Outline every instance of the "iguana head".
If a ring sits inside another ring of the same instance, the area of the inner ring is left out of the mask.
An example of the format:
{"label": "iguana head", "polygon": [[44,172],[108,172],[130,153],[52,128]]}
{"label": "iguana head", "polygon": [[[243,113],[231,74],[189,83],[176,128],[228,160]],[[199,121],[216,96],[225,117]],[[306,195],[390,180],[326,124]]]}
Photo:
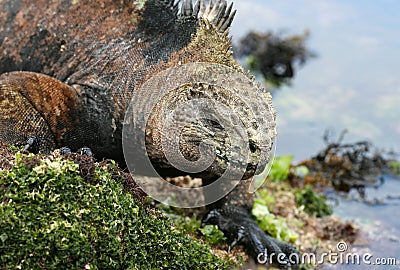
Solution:
{"label": "iguana head", "polygon": [[[210,1],[198,0],[193,7],[191,0],[182,1],[181,13],[177,17],[179,21],[174,29],[182,27],[182,22],[197,20],[196,30],[187,46],[171,54],[168,61],[160,61],[154,68],[154,75],[135,90],[125,123],[136,123],[135,130],[145,130],[141,138],[135,137],[135,143],[141,144],[139,148],[144,148],[154,167],[161,174],[170,175],[174,173],[199,175],[203,178],[215,179],[224,175],[229,171],[236,180],[247,178],[262,171],[268,162],[273,141],[276,135],[275,124],[275,112],[271,103],[271,95],[255,82],[252,76],[244,72],[242,68],[232,57],[231,40],[228,36],[228,30],[235,14],[225,0]],[[147,95],[144,112],[143,105],[135,107],[135,100],[143,99]],[[135,154],[134,172],[146,167],[139,165]],[[128,162],[130,158],[127,150],[125,156]],[[133,137],[127,133],[125,138]],[[162,35],[157,37],[162,40]]]}
{"label": "iguana head", "polygon": [[[169,174],[172,168],[190,174],[200,174],[204,178],[211,178],[220,177],[230,169],[237,179],[246,178],[262,171],[268,161],[275,133],[275,112],[271,105],[271,96],[261,88],[253,83],[249,77],[226,66],[207,63],[192,63],[174,68],[158,75],[165,85],[165,92],[158,100],[154,100],[154,105],[149,113],[146,126],[146,143],[147,153],[157,164],[161,171],[167,169]],[[164,82],[177,77],[172,84]]]}
{"label": "iguana head", "polygon": [[[271,104],[271,95],[256,84],[245,74],[225,65],[201,62],[185,64],[167,69],[148,80],[134,95],[125,119],[123,142],[125,158],[130,171],[134,173],[136,179],[143,187],[147,184],[141,181],[140,175],[158,175],[162,176],[189,175],[202,178],[205,183],[213,183],[205,187],[210,189],[203,194],[209,194],[207,203],[213,202],[221,198],[234,188],[241,179],[245,179],[262,172],[270,159],[273,142],[276,135],[275,122],[275,112]],[[134,100],[147,95],[156,89],[156,94],[145,100],[145,106],[135,106]],[[163,195],[168,193],[166,186],[160,187],[161,197],[151,192],[152,196],[163,202]],[[191,201],[185,201],[184,207],[193,206]],[[169,193],[184,194],[172,190]]]}

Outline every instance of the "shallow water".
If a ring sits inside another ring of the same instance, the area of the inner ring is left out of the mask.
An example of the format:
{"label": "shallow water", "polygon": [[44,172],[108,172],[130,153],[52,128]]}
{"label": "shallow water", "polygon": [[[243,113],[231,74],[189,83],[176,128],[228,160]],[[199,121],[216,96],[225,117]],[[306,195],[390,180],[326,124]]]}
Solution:
{"label": "shallow water", "polygon": [[377,188],[370,187],[366,189],[366,200],[370,202],[362,202],[358,194],[355,190],[347,194],[335,195],[339,202],[334,208],[334,213],[343,219],[352,221],[359,225],[363,231],[363,235],[358,243],[353,246],[354,250],[350,252],[361,255],[368,253],[372,255],[370,262],[374,263],[376,258],[397,258],[397,266],[379,266],[360,264],[337,265],[335,269],[365,269],[365,267],[377,267],[372,269],[400,269],[400,221],[399,217],[400,201],[400,179],[388,176],[384,176],[384,181],[383,185]]}
{"label": "shallow water", "polygon": [[[236,0],[235,5],[238,11],[236,20],[231,28],[234,42],[250,30],[281,32],[291,34],[301,33],[307,29],[312,33],[307,45],[319,55],[301,68],[291,86],[284,87],[273,93],[274,104],[278,114],[278,122],[277,155],[293,155],[296,161],[311,157],[324,147],[322,137],[326,129],[333,129],[339,134],[344,128],[349,131],[345,138],[346,143],[369,139],[377,148],[400,152],[400,78],[398,68],[400,57],[400,18],[396,12],[400,9],[400,2],[387,0],[379,1],[364,1],[328,0],[320,1]],[[369,252],[376,257],[395,257],[399,260],[397,266],[376,266],[336,265],[334,269],[400,269],[400,221],[399,217],[400,199],[386,199],[387,195],[400,197],[400,180],[385,176],[385,183],[379,188],[367,188],[367,198],[383,198],[386,203],[382,205],[371,205],[352,199],[345,199],[355,193],[339,197],[339,204],[334,208],[335,214],[347,220],[352,220],[363,228],[366,234],[365,240],[369,244],[356,247],[358,252]]]}

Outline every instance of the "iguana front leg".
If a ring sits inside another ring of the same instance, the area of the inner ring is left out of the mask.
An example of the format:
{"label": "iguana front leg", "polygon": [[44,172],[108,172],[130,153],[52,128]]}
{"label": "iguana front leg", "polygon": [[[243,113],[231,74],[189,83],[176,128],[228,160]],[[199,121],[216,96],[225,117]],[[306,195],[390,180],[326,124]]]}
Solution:
{"label": "iguana front leg", "polygon": [[253,202],[254,193],[250,193],[249,189],[252,179],[241,181],[235,189],[222,200],[213,205],[211,210],[203,219],[203,224],[210,224],[217,225],[219,229],[223,231],[225,235],[231,243],[229,250],[237,244],[243,244],[249,254],[253,257],[256,262],[261,263],[267,262],[278,266],[282,268],[296,268],[298,263],[299,253],[293,245],[280,241],[266,234],[255,222],[251,217],[250,213]]}
{"label": "iguana front leg", "polygon": [[249,212],[245,209],[239,206],[230,206],[229,204],[225,204],[220,208],[216,208],[210,211],[203,221],[203,223],[217,225],[224,233],[231,242],[230,249],[231,249],[237,244],[243,244],[247,251],[254,259],[257,263],[266,263],[266,262],[283,267],[296,267],[297,263],[298,253],[294,246],[271,237],[261,230],[251,217]]}
{"label": "iguana front leg", "polygon": [[29,139],[35,136],[35,145],[40,152],[47,152],[62,145],[65,139],[74,129],[79,121],[77,112],[79,107],[78,96],[74,88],[58,80],[43,74],[28,72],[13,72],[0,75],[0,140],[7,143],[19,145],[26,145]]}

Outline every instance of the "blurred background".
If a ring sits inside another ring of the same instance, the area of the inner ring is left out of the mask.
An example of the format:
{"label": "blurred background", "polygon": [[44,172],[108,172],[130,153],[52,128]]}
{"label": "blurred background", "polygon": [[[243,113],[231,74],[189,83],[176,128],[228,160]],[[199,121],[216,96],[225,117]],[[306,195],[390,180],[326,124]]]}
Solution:
{"label": "blurred background", "polygon": [[310,157],[323,147],[322,135],[326,129],[334,130],[338,134],[344,129],[349,130],[345,140],[371,140],[377,147],[399,152],[400,122],[400,72],[398,66],[400,59],[400,17],[398,13],[400,2],[395,0],[369,1],[356,0],[352,1],[340,0],[298,0],[294,1],[266,0],[237,0],[233,2],[238,11],[232,27],[233,40],[236,45],[250,30],[262,33],[270,32],[283,38],[292,36],[308,34],[304,43],[306,48],[316,56],[309,58],[303,67],[295,69],[295,73],[289,85],[283,84],[274,94],[274,104],[278,113],[278,124],[277,155],[287,154],[294,155],[295,161]]}
{"label": "blurred background", "polygon": [[[377,149],[397,153],[397,161],[400,150],[400,72],[398,67],[400,59],[400,1],[392,0],[375,1],[371,0],[294,0],[290,1],[270,0],[235,0],[234,5],[238,12],[231,31],[233,37],[235,57],[244,65],[257,74],[257,79],[264,82],[272,90],[274,105],[277,111],[278,132],[276,156],[293,155],[295,163],[314,156],[326,146],[323,139],[324,132],[329,129],[333,141],[338,138],[343,130],[348,130],[344,137],[344,142],[370,141]],[[365,187],[365,198],[353,190],[345,194],[334,195],[338,203],[334,206],[334,213],[343,219],[353,221],[366,232],[365,243],[358,246],[358,252],[370,252],[376,257],[400,257],[400,222],[397,216],[400,204],[400,180],[387,174],[381,178],[382,184],[378,187]],[[275,59],[280,65],[268,66],[268,59],[274,56],[274,50],[276,54],[288,53],[286,58]],[[364,269],[365,266],[341,265],[334,269]],[[367,269],[400,269],[396,266],[373,266]]]}

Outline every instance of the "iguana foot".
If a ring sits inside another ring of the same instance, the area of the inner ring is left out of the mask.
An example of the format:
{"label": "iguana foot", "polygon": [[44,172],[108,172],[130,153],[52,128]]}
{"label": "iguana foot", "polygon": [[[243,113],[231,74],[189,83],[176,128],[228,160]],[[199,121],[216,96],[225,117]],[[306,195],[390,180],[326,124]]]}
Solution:
{"label": "iguana foot", "polygon": [[277,266],[281,268],[297,268],[299,253],[294,246],[277,240],[267,235],[255,222],[251,217],[249,211],[239,206],[224,206],[224,207],[212,210],[207,214],[203,220],[203,224],[212,224],[216,225],[223,231],[225,235],[232,243],[229,248],[230,251],[236,244],[243,244],[248,252],[258,263],[262,264],[269,263]]}
{"label": "iguana foot", "polygon": [[88,147],[83,147],[79,149],[78,149],[77,153],[78,153],[82,155],[91,156],[93,155],[92,150]]}
{"label": "iguana foot", "polygon": [[39,138],[35,136],[30,136],[26,142],[24,147],[23,151],[27,151],[35,153],[39,152],[38,147]]}
{"label": "iguana foot", "polygon": [[72,150],[68,147],[61,147],[60,149],[59,147],[60,154],[63,155],[67,155],[72,154]]}
{"label": "iguana foot", "polygon": [[[76,151],[76,153],[81,155],[92,156],[93,154],[90,148],[86,147],[82,147]],[[61,154],[64,155],[72,154],[73,153],[71,149],[68,147],[62,147],[59,149]]]}

